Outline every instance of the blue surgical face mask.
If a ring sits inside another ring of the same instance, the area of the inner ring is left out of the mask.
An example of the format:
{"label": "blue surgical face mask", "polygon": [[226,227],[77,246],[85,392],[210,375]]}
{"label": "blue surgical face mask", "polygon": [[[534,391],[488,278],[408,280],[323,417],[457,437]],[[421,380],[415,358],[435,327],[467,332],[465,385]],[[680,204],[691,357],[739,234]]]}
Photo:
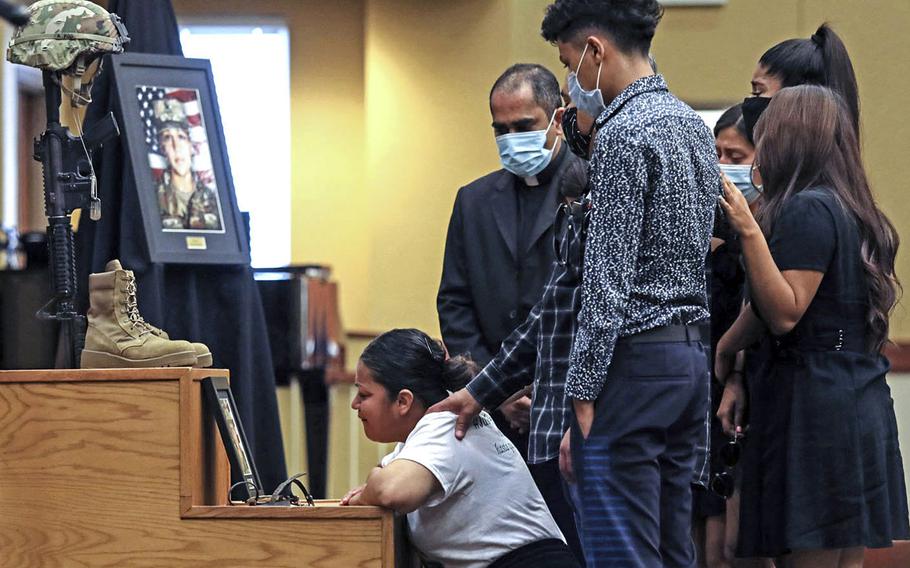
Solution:
{"label": "blue surgical face mask", "polygon": [[553,148],[546,148],[547,135],[555,117],[555,110],[546,129],[537,131],[513,133],[501,135],[495,138],[499,153],[501,162],[504,168],[517,176],[526,177],[534,176],[543,171],[552,159]]}
{"label": "blue surgical face mask", "polygon": [[596,85],[594,89],[590,91],[585,91],[578,81],[577,73],[580,68],[583,61],[589,44],[586,44],[579,62],[578,66],[575,71],[568,74],[567,82],[570,98],[581,111],[596,119],[606,108],[599,85],[602,66],[602,61],[598,69]]}
{"label": "blue surgical face mask", "polygon": [[736,165],[720,164],[720,171],[742,192],[748,203],[752,203],[758,199],[761,195],[760,191],[754,186],[751,180],[751,172],[752,168],[751,164],[741,165]]}

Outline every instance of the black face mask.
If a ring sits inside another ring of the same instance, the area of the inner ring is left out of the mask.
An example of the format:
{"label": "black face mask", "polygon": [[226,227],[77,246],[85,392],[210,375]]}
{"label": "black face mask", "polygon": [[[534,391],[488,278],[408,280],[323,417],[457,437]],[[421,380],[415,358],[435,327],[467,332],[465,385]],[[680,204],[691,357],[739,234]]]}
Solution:
{"label": "black face mask", "polygon": [[754,128],[760,117],[767,108],[771,100],[771,97],[751,97],[744,99],[742,106],[742,115],[749,142],[754,145]]}
{"label": "black face mask", "polygon": [[577,107],[569,107],[564,112],[562,118],[562,127],[564,136],[568,147],[573,154],[585,160],[588,160],[588,153],[591,140],[591,133],[585,134],[579,130],[577,119]]}

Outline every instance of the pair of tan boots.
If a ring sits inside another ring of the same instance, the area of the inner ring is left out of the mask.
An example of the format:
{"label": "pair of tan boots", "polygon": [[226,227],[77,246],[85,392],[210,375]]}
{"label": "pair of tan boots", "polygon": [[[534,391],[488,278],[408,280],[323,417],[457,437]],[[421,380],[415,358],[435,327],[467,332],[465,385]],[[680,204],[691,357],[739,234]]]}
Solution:
{"label": "pair of tan boots", "polygon": [[80,364],[80,368],[120,368],[173,366],[208,367],[213,364],[213,357],[208,347],[201,343],[193,343],[181,340],[171,340],[166,332],[144,321],[138,310],[135,277],[132,271],[124,270],[118,260],[112,260],[107,264],[103,273],[91,274],[89,278],[89,295],[88,326]]}

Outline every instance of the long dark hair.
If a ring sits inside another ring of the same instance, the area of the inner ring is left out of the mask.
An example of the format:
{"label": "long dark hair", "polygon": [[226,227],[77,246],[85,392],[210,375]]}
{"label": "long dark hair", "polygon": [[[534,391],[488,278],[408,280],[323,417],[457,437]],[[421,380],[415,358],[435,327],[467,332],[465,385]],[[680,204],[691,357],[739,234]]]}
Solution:
{"label": "long dark hair", "polygon": [[827,87],[807,86],[785,88],[776,94],[756,126],[757,147],[755,161],[759,168],[764,188],[764,203],[757,218],[765,235],[770,235],[776,221],[790,198],[801,191],[814,187],[830,188],[842,206],[856,219],[860,233],[862,258],[869,288],[869,310],[866,321],[870,333],[868,348],[878,351],[888,339],[889,312],[896,303],[900,290],[900,285],[895,273],[895,257],[899,242],[898,234],[888,218],[877,207],[863,166],[857,134],[851,123],[849,110],[839,95]]}
{"label": "long dark hair", "polygon": [[798,38],[789,39],[774,46],[764,53],[759,61],[769,74],[779,79],[784,87],[804,85],[818,85],[828,87],[840,95],[849,109],[851,120],[855,129],[859,134],[860,105],[858,87],[853,66],[845,45],[840,38],[827,23],[823,23],[809,39]]}
{"label": "long dark hair", "polygon": [[447,397],[449,391],[459,390],[477,373],[477,367],[470,359],[460,356],[448,358],[442,344],[418,329],[393,329],[374,339],[361,354],[360,361],[372,374],[374,380],[385,388],[390,398],[395,397],[402,389],[409,389],[427,408]]}

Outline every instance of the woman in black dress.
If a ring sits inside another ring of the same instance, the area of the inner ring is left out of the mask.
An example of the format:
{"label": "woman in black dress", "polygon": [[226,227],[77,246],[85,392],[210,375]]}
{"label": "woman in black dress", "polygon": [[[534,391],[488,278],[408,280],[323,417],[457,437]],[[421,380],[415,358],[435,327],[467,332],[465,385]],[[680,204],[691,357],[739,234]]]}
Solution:
{"label": "woman in black dress", "polygon": [[[731,229],[718,205],[712,237],[709,261],[706,265],[711,319],[707,326],[712,351],[723,334],[737,318],[741,307],[745,275],[742,266],[738,239]],[[738,490],[727,498],[706,487],[693,483],[692,524],[699,568],[731,568],[736,547],[736,537],[738,533],[739,503]],[[760,195],[749,181],[755,148],[747,138],[740,105],[736,105],[724,111],[714,127],[715,143],[721,172],[743,192],[753,211],[757,210]],[[719,419],[713,415],[710,427],[710,465],[713,478],[725,470],[719,451],[728,443]],[[720,381],[711,380],[712,413],[717,413],[724,387]],[[740,568],[746,568],[742,561],[734,565]],[[747,566],[760,566],[752,563]]]}
{"label": "woman in black dress", "polygon": [[740,191],[727,182],[721,206],[740,239],[746,268],[750,301],[717,346],[715,369],[719,378],[729,375],[737,352],[758,342],[756,371],[749,376],[750,431],[742,460],[742,493],[739,556],[778,557],[781,567],[862,567],[864,547],[888,547],[893,540],[910,538],[906,492],[892,399],[884,377],[890,366],[879,351],[888,338],[888,319],[900,288],[893,270],[898,238],[893,226],[875,205],[865,174],[852,115],[842,98],[826,87],[804,86],[782,89],[774,97],[755,129],[757,143],[753,182],[763,188],[764,203],[756,221]]}

